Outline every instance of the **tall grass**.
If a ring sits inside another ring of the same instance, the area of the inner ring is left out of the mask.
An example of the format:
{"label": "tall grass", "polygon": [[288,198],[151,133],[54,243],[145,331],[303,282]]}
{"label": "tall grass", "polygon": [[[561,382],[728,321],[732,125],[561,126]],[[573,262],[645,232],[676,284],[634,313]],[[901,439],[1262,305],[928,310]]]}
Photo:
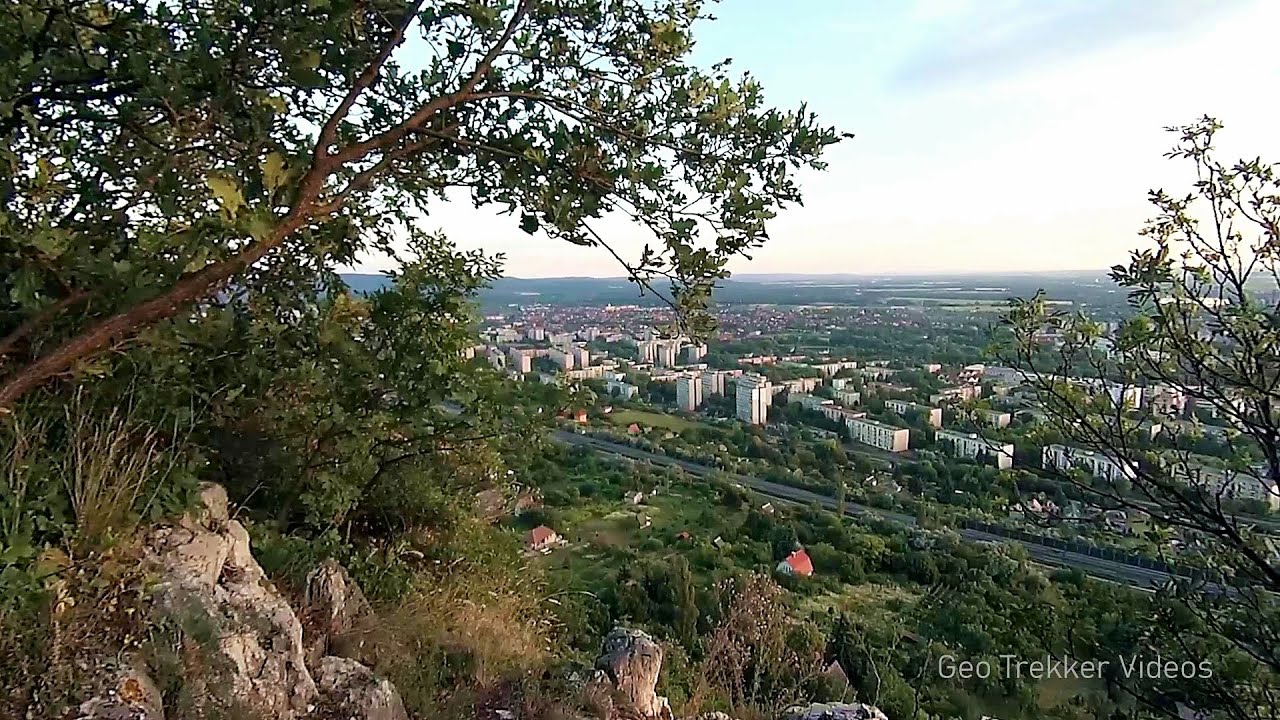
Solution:
{"label": "tall grass", "polygon": [[92,550],[132,532],[139,514],[145,513],[147,504],[138,505],[144,489],[152,488],[152,496],[173,469],[173,458],[164,449],[161,435],[153,428],[144,426],[136,420],[131,408],[114,407],[104,414],[96,413],[78,393],[65,408],[66,444],[56,468],[68,496],[75,520],[74,547]]}
{"label": "tall grass", "polygon": [[29,542],[32,528],[28,499],[32,485],[31,479],[38,461],[38,452],[46,437],[46,424],[39,420],[28,424],[15,417],[8,422],[0,456],[0,476],[5,484],[0,490],[0,549]]}

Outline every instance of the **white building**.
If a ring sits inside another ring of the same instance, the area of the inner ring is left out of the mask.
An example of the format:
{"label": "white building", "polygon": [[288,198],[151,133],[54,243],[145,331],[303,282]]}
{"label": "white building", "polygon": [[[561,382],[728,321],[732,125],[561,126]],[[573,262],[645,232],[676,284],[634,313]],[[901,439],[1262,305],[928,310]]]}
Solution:
{"label": "white building", "polygon": [[509,364],[513,371],[521,373],[529,373],[532,369],[532,354],[521,349],[513,348],[508,351]]}
{"label": "white building", "polygon": [[542,341],[546,339],[546,334],[544,328],[531,326],[525,329],[525,338],[531,341]]}
{"label": "white building", "polygon": [[840,391],[844,389],[850,382],[850,378],[833,378],[829,381],[833,390]]}
{"label": "white building", "polygon": [[634,385],[618,380],[611,380],[606,383],[607,392],[613,397],[616,389],[616,396],[624,400],[632,399],[638,392],[638,387]]}
{"label": "white building", "polygon": [[574,368],[574,357],[571,352],[557,348],[552,348],[548,353],[549,358],[560,370],[570,370]]}
{"label": "white building", "polygon": [[1011,413],[996,410],[986,409],[979,409],[977,412],[979,419],[986,424],[998,428],[1006,427],[1011,423],[1012,417]]}
{"label": "white building", "polygon": [[849,418],[846,423],[852,439],[859,442],[893,452],[901,452],[908,449],[909,441],[909,430],[905,428],[900,428],[863,417],[857,419]]}
{"label": "white building", "polygon": [[752,373],[746,373],[737,379],[736,386],[736,413],[738,418],[744,422],[755,425],[764,425],[767,420],[767,409],[770,402],[772,388],[768,379],[758,374]]}
{"label": "white building", "polygon": [[982,372],[983,380],[992,382],[997,384],[1014,385],[1021,384],[1023,381],[1022,372],[1015,368],[1002,366],[985,366]]}
{"label": "white building", "polygon": [[656,363],[659,343],[657,341],[648,340],[637,343],[638,354],[640,362],[645,363]]}
{"label": "white building", "polygon": [[1045,447],[1042,452],[1042,464],[1044,468],[1065,472],[1075,468],[1080,468],[1095,478],[1111,481],[1134,478],[1136,474],[1131,466],[1125,463],[1121,463],[1101,453],[1063,445],[1056,444]]}
{"label": "white building", "polygon": [[679,345],[677,341],[658,341],[658,346],[656,350],[655,364],[662,367],[673,367],[677,365],[677,357]]}
{"label": "white building", "polygon": [[594,365],[565,371],[564,375],[566,379],[574,380],[601,379],[605,377],[606,367],[599,365]]}
{"label": "white building", "polygon": [[935,440],[948,442],[956,456],[975,459],[981,454],[985,453],[995,464],[1000,469],[1007,469],[1012,467],[1013,461],[1014,447],[1012,443],[1000,443],[983,437],[975,433],[965,433],[947,430],[937,430],[935,434]]}
{"label": "white building", "polygon": [[1090,396],[1097,396],[1105,393],[1114,404],[1121,404],[1126,408],[1132,409],[1140,407],[1143,395],[1141,387],[1108,381],[1097,378],[1068,378],[1067,383],[1083,388]]}
{"label": "white building", "polygon": [[573,342],[575,338],[574,333],[557,333],[547,337],[548,342],[553,346],[566,347],[570,346]]}
{"label": "white building", "polygon": [[723,396],[725,393],[725,381],[727,373],[719,371],[708,371],[702,375],[703,391],[703,396],[708,397],[715,395],[719,395]]}
{"label": "white building", "polygon": [[585,368],[590,365],[591,355],[586,347],[578,346],[574,346],[570,351],[573,356],[575,366],[581,368]]}
{"label": "white building", "polygon": [[1192,461],[1192,465],[1181,463],[1174,467],[1174,476],[1191,486],[1201,488],[1210,496],[1228,498],[1239,500],[1254,500],[1264,503],[1272,511],[1280,509],[1280,491],[1274,481],[1267,478],[1265,465],[1253,468],[1249,473]]}
{"label": "white building", "polygon": [[848,390],[849,391],[839,391],[836,393],[837,399],[841,404],[847,407],[852,407],[858,405],[861,401],[861,396],[860,392]]}
{"label": "white building", "polygon": [[700,361],[707,353],[708,347],[704,344],[691,344],[683,347],[685,364],[694,364]]}
{"label": "white building", "polygon": [[700,376],[694,372],[680,376],[676,381],[677,404],[680,410],[687,412],[693,412],[701,406],[703,401],[703,387]]}
{"label": "white building", "polygon": [[824,406],[833,404],[832,400],[808,394],[796,393],[789,394],[789,403],[795,403],[812,410],[819,410]]}
{"label": "white building", "polygon": [[942,424],[942,409],[901,400],[890,399],[885,401],[885,407],[903,417],[917,413],[924,417],[928,425],[934,428],[940,428]]}

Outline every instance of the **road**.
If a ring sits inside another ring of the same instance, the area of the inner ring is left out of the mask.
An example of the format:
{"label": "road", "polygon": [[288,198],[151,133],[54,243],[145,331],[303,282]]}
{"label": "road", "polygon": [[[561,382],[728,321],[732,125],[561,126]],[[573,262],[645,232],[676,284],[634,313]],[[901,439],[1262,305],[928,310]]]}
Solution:
{"label": "road", "polygon": [[[1171,579],[1167,573],[1083,554],[1048,547],[971,529],[957,529],[958,534],[971,541],[983,543],[1010,543],[1020,545],[1033,561],[1045,565],[1078,569],[1093,577],[1144,590],[1156,588]],[[763,495],[804,504],[816,504],[831,510],[837,509],[837,503],[832,497],[735,473],[597,438],[558,430],[552,437],[562,443],[589,447],[598,451],[650,462],[656,465],[678,467],[692,474],[704,476],[718,471],[726,478]],[[845,514],[853,517],[870,516],[890,520],[906,526],[913,526],[916,518],[904,514],[846,502]]]}

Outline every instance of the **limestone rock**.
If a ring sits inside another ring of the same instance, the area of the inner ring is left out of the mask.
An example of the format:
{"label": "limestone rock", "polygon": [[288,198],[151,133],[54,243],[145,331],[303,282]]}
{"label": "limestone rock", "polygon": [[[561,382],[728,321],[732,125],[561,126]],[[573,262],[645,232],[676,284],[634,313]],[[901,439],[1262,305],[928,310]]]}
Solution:
{"label": "limestone rock", "polygon": [[857,703],[816,703],[806,706],[795,706],[787,710],[784,714],[784,720],[888,720],[887,716],[874,706]]}
{"label": "limestone rock", "polygon": [[351,633],[359,621],[371,615],[371,607],[359,587],[340,564],[328,559],[307,576],[302,615],[306,640],[306,655],[309,667],[315,666],[324,656],[333,655],[358,660],[364,659],[361,655],[362,641]]}
{"label": "limestone rock", "polygon": [[207,483],[201,490],[202,508],[183,517],[176,525],[155,530],[148,543],[148,558],[156,566],[160,580],[155,589],[156,612],[180,622],[185,618],[197,617],[199,622],[212,628],[215,636],[200,648],[213,656],[207,660],[211,676],[193,680],[209,689],[205,696],[259,713],[275,720],[292,720],[305,714],[316,698],[316,687],[304,663],[301,625],[294,611],[269,581],[251,554],[248,533],[240,523],[229,518],[224,489]]}
{"label": "limestone rock", "polygon": [[615,689],[632,707],[639,716],[646,718],[672,718],[672,713],[667,699],[655,693],[663,658],[662,647],[651,637],[642,631],[619,628],[613,629],[604,640],[600,657],[596,660],[595,667],[605,673]]}
{"label": "limestone rock", "polygon": [[353,660],[329,655],[321,660],[315,670],[315,678],[322,697],[320,714],[330,713],[337,717],[359,720],[407,720],[408,716],[397,689],[388,680],[377,678],[367,667]]}

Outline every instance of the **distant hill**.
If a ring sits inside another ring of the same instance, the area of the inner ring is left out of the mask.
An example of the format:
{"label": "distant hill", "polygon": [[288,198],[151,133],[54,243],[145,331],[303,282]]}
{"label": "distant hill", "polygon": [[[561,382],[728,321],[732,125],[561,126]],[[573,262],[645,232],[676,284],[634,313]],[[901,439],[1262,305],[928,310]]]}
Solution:
{"label": "distant hill", "polygon": [[[743,274],[721,283],[714,294],[717,303],[892,305],[935,299],[997,301],[1029,296],[1043,288],[1052,299],[1067,300],[1077,304],[1114,306],[1124,301],[1124,297],[1103,271],[1087,272],[930,275],[863,276],[857,275]],[[520,304],[657,305],[663,301],[649,293],[641,295],[636,285],[623,278],[564,277],[560,278],[526,278],[502,277],[481,295],[481,304],[490,309]],[[385,286],[387,277],[375,274],[346,274],[342,276],[356,292],[367,292]]]}

